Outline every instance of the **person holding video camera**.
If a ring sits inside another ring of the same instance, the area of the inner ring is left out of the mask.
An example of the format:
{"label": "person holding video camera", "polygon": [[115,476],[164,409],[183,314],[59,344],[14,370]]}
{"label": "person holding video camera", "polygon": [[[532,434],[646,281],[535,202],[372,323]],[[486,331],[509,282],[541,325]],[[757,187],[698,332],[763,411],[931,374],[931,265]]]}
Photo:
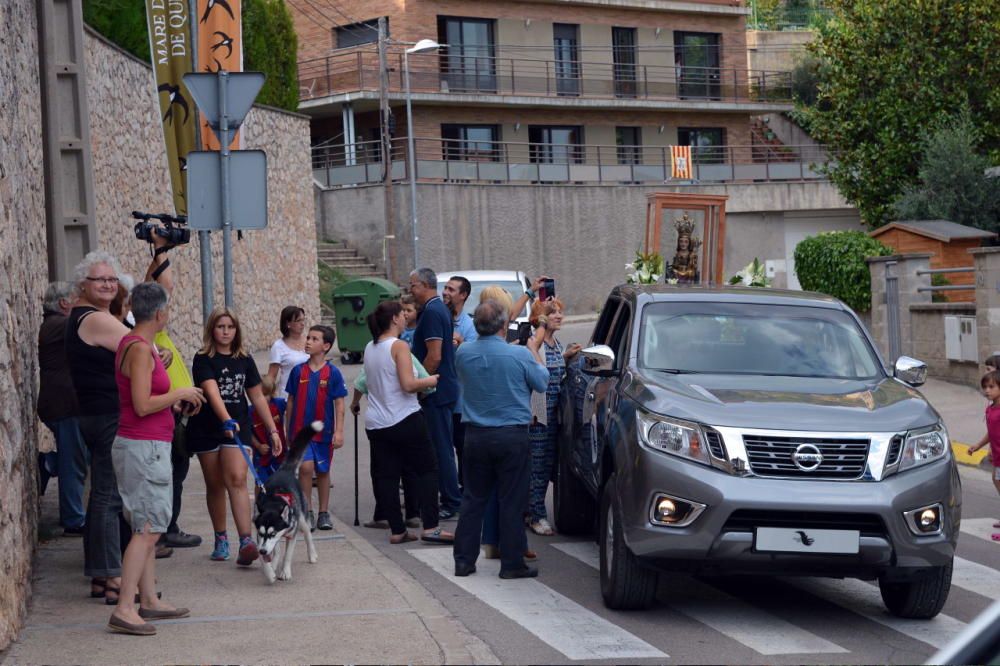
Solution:
{"label": "person holding video camera", "polygon": [[[168,253],[179,245],[188,244],[191,231],[183,226],[186,222],[186,216],[154,215],[133,211],[132,216],[139,220],[135,225],[134,230],[137,238],[150,244],[152,256],[143,281],[158,283],[171,297],[174,285],[173,273]],[[157,544],[157,557],[169,556],[170,548],[196,547],[202,544],[202,537],[186,533],[179,528],[178,520],[182,505],[183,484],[189,471],[191,454],[187,450],[185,442],[187,415],[174,413],[175,424],[171,448],[172,480],[172,513],[170,523]],[[165,329],[156,332],[154,343],[167,369],[171,390],[176,390],[194,387],[194,382],[187,367]]]}

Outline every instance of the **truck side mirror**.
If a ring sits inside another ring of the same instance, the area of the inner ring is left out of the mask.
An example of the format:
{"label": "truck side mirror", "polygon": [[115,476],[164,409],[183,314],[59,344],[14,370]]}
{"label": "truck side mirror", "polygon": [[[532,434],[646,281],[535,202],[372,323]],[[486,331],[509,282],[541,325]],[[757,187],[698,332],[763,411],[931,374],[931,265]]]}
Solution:
{"label": "truck side mirror", "polygon": [[894,377],[912,386],[917,387],[925,383],[928,372],[927,366],[921,361],[905,356],[901,356],[896,361],[894,368]]}
{"label": "truck side mirror", "polygon": [[584,349],[580,352],[582,356],[582,371],[586,374],[591,376],[604,377],[612,376],[614,372],[615,355],[612,349],[606,345],[595,345]]}

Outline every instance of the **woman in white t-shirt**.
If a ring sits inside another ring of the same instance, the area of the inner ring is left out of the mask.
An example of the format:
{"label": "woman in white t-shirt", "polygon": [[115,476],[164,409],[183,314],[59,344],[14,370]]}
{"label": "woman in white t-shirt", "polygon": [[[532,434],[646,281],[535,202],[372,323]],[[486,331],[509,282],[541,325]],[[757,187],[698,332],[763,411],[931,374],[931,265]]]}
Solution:
{"label": "woman in white t-shirt", "polygon": [[305,318],[303,308],[291,305],[282,309],[279,322],[282,338],[275,341],[270,349],[268,376],[275,381],[276,387],[273,399],[283,417],[287,401],[286,384],[289,373],[296,366],[307,361],[310,356],[304,352],[305,338]]}

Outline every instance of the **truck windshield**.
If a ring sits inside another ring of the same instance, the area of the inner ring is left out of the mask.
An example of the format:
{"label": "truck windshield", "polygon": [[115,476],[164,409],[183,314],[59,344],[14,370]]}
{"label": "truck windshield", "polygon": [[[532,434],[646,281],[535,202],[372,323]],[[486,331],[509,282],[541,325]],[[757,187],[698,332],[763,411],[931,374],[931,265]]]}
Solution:
{"label": "truck windshield", "polygon": [[878,360],[855,321],[845,312],[823,308],[739,303],[651,303],[643,309],[639,348],[639,367],[670,372],[786,376],[866,380],[877,379],[883,376]]}
{"label": "truck windshield", "polygon": [[525,291],[524,285],[517,281],[498,281],[482,282],[476,281],[471,283],[471,293],[464,306],[463,311],[472,316],[476,308],[480,303],[480,293],[487,285],[497,285],[501,287],[511,295],[512,301],[516,302]]}

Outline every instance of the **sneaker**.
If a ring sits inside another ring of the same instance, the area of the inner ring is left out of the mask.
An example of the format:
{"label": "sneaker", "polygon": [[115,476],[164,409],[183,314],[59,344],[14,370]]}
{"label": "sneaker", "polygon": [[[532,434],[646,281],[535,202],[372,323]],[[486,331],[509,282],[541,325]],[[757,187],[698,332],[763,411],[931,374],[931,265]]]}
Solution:
{"label": "sneaker", "polygon": [[155,559],[163,559],[171,557],[173,553],[173,548],[161,543],[157,543],[155,549]]}
{"label": "sneaker", "polygon": [[196,547],[202,545],[202,536],[188,534],[182,531],[176,532],[169,532],[165,534],[162,540],[168,546],[176,548],[181,548]]}
{"label": "sneaker", "polygon": [[216,561],[224,561],[229,559],[230,554],[228,538],[225,536],[215,536],[214,549],[210,556],[210,559]]}
{"label": "sneaker", "polygon": [[439,520],[444,521],[448,520],[457,519],[458,515],[458,511],[449,509],[440,509],[439,514]]}
{"label": "sneaker", "polygon": [[240,547],[238,555],[237,564],[241,566],[250,566],[259,556],[259,554],[257,546],[250,536],[240,537]]}
{"label": "sneaker", "polygon": [[540,519],[529,524],[530,529],[536,534],[542,536],[553,536],[555,533],[550,523],[544,518]]}
{"label": "sneaker", "polygon": [[316,526],[317,529],[326,531],[328,530],[332,530],[333,526],[331,518],[329,512],[320,512],[317,517]]}
{"label": "sneaker", "polygon": [[317,526],[315,513],[310,509],[307,514],[310,527],[310,531],[312,532],[316,531]]}

